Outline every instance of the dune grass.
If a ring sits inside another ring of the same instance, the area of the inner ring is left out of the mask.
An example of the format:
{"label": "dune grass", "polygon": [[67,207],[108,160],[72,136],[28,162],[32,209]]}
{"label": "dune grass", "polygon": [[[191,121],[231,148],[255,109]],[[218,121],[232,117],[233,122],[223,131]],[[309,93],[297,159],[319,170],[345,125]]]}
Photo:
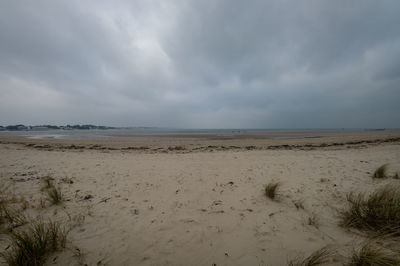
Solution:
{"label": "dune grass", "polygon": [[14,228],[21,226],[27,223],[27,219],[23,213],[17,209],[2,201],[0,203],[0,224],[8,224],[8,229],[11,230]]}
{"label": "dune grass", "polygon": [[57,205],[61,204],[64,200],[63,194],[62,194],[60,190],[53,186],[49,189],[47,191],[48,198],[51,204],[53,205]]}
{"label": "dune grass", "polygon": [[398,252],[384,247],[379,245],[375,241],[371,241],[366,243],[358,250],[354,250],[351,259],[347,266],[373,265],[380,266],[391,266],[400,265],[400,256]]}
{"label": "dune grass", "polygon": [[377,189],[367,197],[361,193],[357,195],[350,193],[347,198],[350,204],[348,209],[341,212],[341,220],[340,224],[345,227],[350,227],[378,234],[391,234],[395,236],[400,236],[400,186],[387,185],[385,187]]}
{"label": "dune grass", "polygon": [[384,178],[388,178],[387,171],[388,164],[385,164],[377,168],[372,176],[374,178],[380,179]]}
{"label": "dune grass", "polygon": [[277,190],[280,185],[280,183],[278,182],[270,182],[265,188],[265,196],[273,200],[275,200],[277,196]]}
{"label": "dune grass", "polygon": [[306,258],[299,258],[292,260],[288,261],[288,266],[313,266],[322,265],[328,262],[329,262],[330,258],[333,254],[333,251],[328,248],[329,247],[324,247],[314,252],[309,256]]}
{"label": "dune grass", "polygon": [[[42,178],[44,185],[42,188],[42,191],[45,191],[47,194],[47,199],[50,201],[51,205],[57,205],[61,204],[64,200],[63,194],[61,193],[60,189],[56,187],[53,183],[54,178],[53,178],[49,176],[46,176]],[[45,207],[45,204],[41,204],[43,203],[39,204],[43,207]]]}
{"label": "dune grass", "polygon": [[0,255],[9,266],[30,265],[38,266],[44,264],[48,255],[60,249],[65,247],[66,241],[66,231],[62,229],[59,223],[51,222],[46,223],[40,220],[30,225],[28,229],[24,231],[13,231],[10,236],[11,240],[10,248],[4,252],[0,253]]}

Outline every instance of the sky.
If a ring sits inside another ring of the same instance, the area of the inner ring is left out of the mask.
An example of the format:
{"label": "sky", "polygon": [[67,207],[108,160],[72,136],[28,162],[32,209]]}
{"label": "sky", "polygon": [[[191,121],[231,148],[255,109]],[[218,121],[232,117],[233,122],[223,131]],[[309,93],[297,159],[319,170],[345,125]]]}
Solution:
{"label": "sky", "polygon": [[400,128],[400,1],[396,0],[275,0],[200,0],[131,1],[47,0],[0,0],[0,125],[19,124],[33,125],[44,124],[91,124],[113,126],[145,126],[187,128]]}

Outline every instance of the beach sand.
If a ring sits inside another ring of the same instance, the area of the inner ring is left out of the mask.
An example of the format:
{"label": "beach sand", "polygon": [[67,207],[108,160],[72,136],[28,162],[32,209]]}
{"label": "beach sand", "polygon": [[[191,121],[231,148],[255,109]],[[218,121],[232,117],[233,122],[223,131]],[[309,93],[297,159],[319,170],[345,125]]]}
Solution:
{"label": "beach sand", "polygon": [[[72,228],[68,235],[67,248],[50,256],[47,261],[48,265],[280,265],[287,265],[288,260],[301,256],[306,256],[327,245],[336,252],[329,265],[343,265],[353,248],[366,238],[360,233],[339,227],[339,211],[347,206],[346,195],[350,192],[367,192],[389,183],[400,183],[393,179],[373,180],[371,176],[375,169],[388,162],[390,175],[400,171],[400,135],[381,136],[348,136],[307,139],[273,140],[222,140],[143,142],[106,142],[43,140],[31,140],[15,137],[4,137],[0,139],[0,175],[4,197],[14,197],[15,206],[26,200],[28,205],[24,213],[33,219],[40,217],[62,222]],[[46,194],[42,189],[44,176],[51,176],[67,200],[61,205],[43,204]],[[264,187],[272,181],[280,182],[278,198],[274,201],[264,196]],[[0,241],[0,250],[7,248],[7,241]]]}

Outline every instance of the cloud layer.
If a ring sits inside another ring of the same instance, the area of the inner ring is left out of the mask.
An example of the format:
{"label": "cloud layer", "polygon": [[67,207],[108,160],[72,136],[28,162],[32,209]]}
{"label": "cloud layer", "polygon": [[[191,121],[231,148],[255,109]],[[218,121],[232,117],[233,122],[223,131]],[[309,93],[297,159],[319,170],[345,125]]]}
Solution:
{"label": "cloud layer", "polygon": [[400,127],[400,28],[400,1],[348,1],[344,0],[334,1],[309,0],[305,1],[241,1],[237,0],[197,1],[184,0],[168,1],[52,1],[48,0],[30,1],[7,1],[1,3],[0,14],[0,124],[47,124],[88,123],[117,126],[157,126],[195,128],[329,128]]}

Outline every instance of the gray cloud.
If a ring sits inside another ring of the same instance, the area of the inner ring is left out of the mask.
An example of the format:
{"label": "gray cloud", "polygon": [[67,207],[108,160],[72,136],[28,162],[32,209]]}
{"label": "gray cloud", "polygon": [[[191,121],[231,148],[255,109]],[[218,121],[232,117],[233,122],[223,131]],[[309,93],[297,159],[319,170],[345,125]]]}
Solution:
{"label": "gray cloud", "polygon": [[241,1],[237,0],[199,1],[95,1],[2,1],[0,12],[0,124],[87,123],[121,126],[222,127],[292,128],[299,127],[400,127],[400,22],[398,1],[282,1]]}

